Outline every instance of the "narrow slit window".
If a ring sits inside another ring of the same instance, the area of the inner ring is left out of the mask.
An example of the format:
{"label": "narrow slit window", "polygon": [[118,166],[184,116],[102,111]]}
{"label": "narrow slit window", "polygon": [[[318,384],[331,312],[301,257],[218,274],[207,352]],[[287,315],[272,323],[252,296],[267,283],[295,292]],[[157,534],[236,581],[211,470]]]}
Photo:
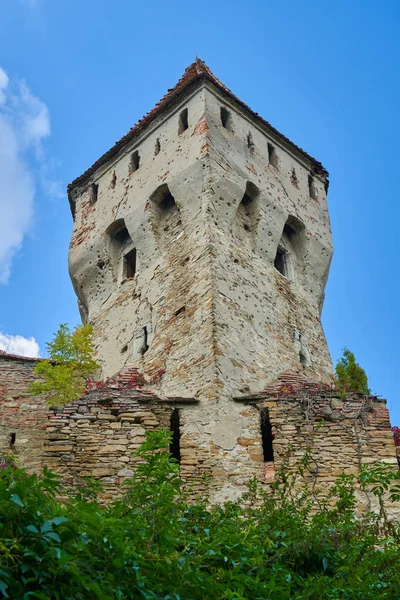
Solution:
{"label": "narrow slit window", "polygon": [[247,136],[247,146],[251,154],[254,152],[254,148],[255,148],[253,139],[252,134],[250,131]]}
{"label": "narrow slit window", "polygon": [[264,462],[274,462],[273,441],[272,428],[269,415],[269,410],[266,408],[262,408],[260,413],[261,429],[262,444],[263,452],[263,458]]}
{"label": "narrow slit window", "polygon": [[127,253],[124,257],[124,262],[125,276],[127,279],[131,279],[135,276],[136,272],[136,261],[137,255],[136,248],[133,248],[132,250]]}
{"label": "narrow slit window", "polygon": [[291,182],[294,187],[298,187],[298,180],[295,168],[293,166],[291,173]]}
{"label": "narrow slit window", "polygon": [[158,137],[156,140],[154,152],[154,153],[156,157],[159,153],[161,149],[160,141]]}
{"label": "narrow slit window", "polygon": [[149,348],[148,341],[148,333],[147,328],[145,325],[142,330],[143,340],[142,348],[141,350],[141,354],[143,355],[147,352]]}
{"label": "narrow slit window", "polygon": [[225,107],[221,107],[220,112],[221,122],[224,128],[230,131],[232,131],[232,118],[231,114]]}
{"label": "narrow slit window", "polygon": [[274,266],[283,276],[288,277],[288,272],[287,255],[285,251],[281,248],[278,247],[276,255],[274,262]]}
{"label": "narrow slit window", "polygon": [[92,183],[90,186],[90,202],[93,204],[97,202],[98,197],[98,193],[99,185],[95,183]]}
{"label": "narrow slit window", "polygon": [[13,449],[15,444],[16,438],[16,434],[17,433],[14,432],[10,433],[10,441],[9,446],[11,450]]}
{"label": "narrow slit window", "polygon": [[179,116],[179,120],[178,133],[180,134],[184,132],[184,131],[188,129],[188,109],[186,108],[181,112]]}
{"label": "narrow slit window", "polygon": [[309,196],[313,199],[317,199],[318,195],[314,177],[311,175],[309,175],[308,178]]}
{"label": "narrow slit window", "polygon": [[278,159],[275,147],[272,144],[268,143],[268,156],[269,164],[276,168],[278,168]]}
{"label": "narrow slit window", "polygon": [[172,434],[172,437],[169,449],[171,455],[179,464],[181,461],[180,438],[181,437],[180,430],[180,415],[178,409],[173,409],[170,420],[170,430]]}
{"label": "narrow slit window", "polygon": [[140,156],[138,151],[134,151],[131,155],[130,164],[130,172],[132,173],[139,169],[140,163]]}

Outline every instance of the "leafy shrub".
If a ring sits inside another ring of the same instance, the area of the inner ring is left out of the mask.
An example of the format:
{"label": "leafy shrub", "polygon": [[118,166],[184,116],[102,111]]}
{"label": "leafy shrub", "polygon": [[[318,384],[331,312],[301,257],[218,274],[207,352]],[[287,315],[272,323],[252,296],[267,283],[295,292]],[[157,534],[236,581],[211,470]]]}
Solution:
{"label": "leafy shrub", "polygon": [[356,361],[354,354],[349,349],[345,348],[343,351],[343,357],[338,360],[335,370],[336,372],[336,387],[340,395],[344,396],[349,392],[357,392],[368,395],[371,392],[368,386],[368,379],[364,370]]}
{"label": "leafy shrub", "polygon": [[[355,517],[354,476],[341,475],[326,500],[319,499],[308,481],[308,467],[312,458],[307,454],[300,462],[296,473],[289,473],[284,465],[267,495],[253,479],[243,500],[209,508],[203,499],[189,503],[181,487],[178,464],[166,452],[170,439],[165,431],[149,433],[138,453],[139,462],[136,474],[126,483],[124,498],[102,507],[96,499],[96,485],[91,482],[74,497],[60,502],[56,498],[61,486],[57,477],[45,468],[42,476],[30,475],[19,468],[0,471],[0,598],[54,600],[108,599],[185,600],[346,599],[399,598],[398,575],[400,567],[399,527],[370,514],[362,518]],[[380,497],[386,492],[398,498],[398,476],[380,465],[363,469],[361,484]]]}

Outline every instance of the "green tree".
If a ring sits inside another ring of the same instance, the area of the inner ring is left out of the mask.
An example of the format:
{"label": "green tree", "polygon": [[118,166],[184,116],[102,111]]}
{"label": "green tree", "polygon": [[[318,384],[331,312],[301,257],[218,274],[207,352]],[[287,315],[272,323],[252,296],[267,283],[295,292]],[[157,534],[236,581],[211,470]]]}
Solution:
{"label": "green tree", "polygon": [[353,352],[346,348],[343,351],[343,356],[338,361],[336,365],[336,386],[339,393],[342,396],[349,392],[358,392],[364,394],[370,394],[371,392],[368,383],[368,378],[363,368],[357,363]]}
{"label": "green tree", "polygon": [[93,358],[92,328],[90,325],[76,326],[74,330],[70,329],[67,324],[62,324],[51,342],[47,343],[48,359],[38,362],[35,368],[35,373],[39,379],[30,385],[30,390],[34,395],[45,394],[50,405],[55,406],[76,400],[81,396],[85,388],[86,380],[93,375],[100,366]]}

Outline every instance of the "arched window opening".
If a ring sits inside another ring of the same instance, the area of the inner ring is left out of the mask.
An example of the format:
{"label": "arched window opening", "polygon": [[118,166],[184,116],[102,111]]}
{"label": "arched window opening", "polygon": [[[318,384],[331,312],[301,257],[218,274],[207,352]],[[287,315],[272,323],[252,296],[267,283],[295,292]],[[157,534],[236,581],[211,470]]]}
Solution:
{"label": "arched window opening", "polygon": [[179,464],[181,461],[181,457],[180,440],[181,436],[180,431],[180,415],[178,409],[173,409],[171,414],[170,423],[170,432],[172,433],[172,437],[169,449],[171,455]]}
{"label": "arched window opening", "polygon": [[221,122],[224,128],[230,131],[233,131],[232,121],[232,117],[230,111],[228,111],[225,107],[221,107],[220,112],[220,114]]}
{"label": "arched window opening", "polygon": [[273,443],[274,437],[272,433],[272,428],[270,420],[268,408],[262,408],[260,412],[261,435],[262,439],[263,458],[264,462],[273,462],[274,460]]}
{"label": "arched window opening", "polygon": [[180,134],[184,132],[184,131],[188,129],[188,109],[186,108],[180,113],[179,117],[178,130],[178,134]]}

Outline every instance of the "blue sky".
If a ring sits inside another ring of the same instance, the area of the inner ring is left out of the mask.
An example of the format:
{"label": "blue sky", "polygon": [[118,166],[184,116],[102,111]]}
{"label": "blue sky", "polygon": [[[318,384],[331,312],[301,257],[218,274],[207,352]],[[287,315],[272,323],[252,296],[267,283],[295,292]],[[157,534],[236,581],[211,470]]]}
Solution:
{"label": "blue sky", "polygon": [[400,424],[396,373],[400,356],[398,230],[400,220],[398,166],[400,79],[398,75],[400,4],[395,1],[346,0],[301,2],[293,0],[171,2],[120,0],[0,0],[0,282],[0,342],[10,350],[35,352],[39,343],[41,354],[60,322],[78,323],[79,317],[67,269],[67,252],[72,223],[65,191],[66,185],[88,167],[160,99],[198,54],[232,91],[297,144],[321,161],[330,173],[329,203],[335,250],[322,320],[334,362],[347,345],[368,373],[372,391],[388,398],[393,424]]}

